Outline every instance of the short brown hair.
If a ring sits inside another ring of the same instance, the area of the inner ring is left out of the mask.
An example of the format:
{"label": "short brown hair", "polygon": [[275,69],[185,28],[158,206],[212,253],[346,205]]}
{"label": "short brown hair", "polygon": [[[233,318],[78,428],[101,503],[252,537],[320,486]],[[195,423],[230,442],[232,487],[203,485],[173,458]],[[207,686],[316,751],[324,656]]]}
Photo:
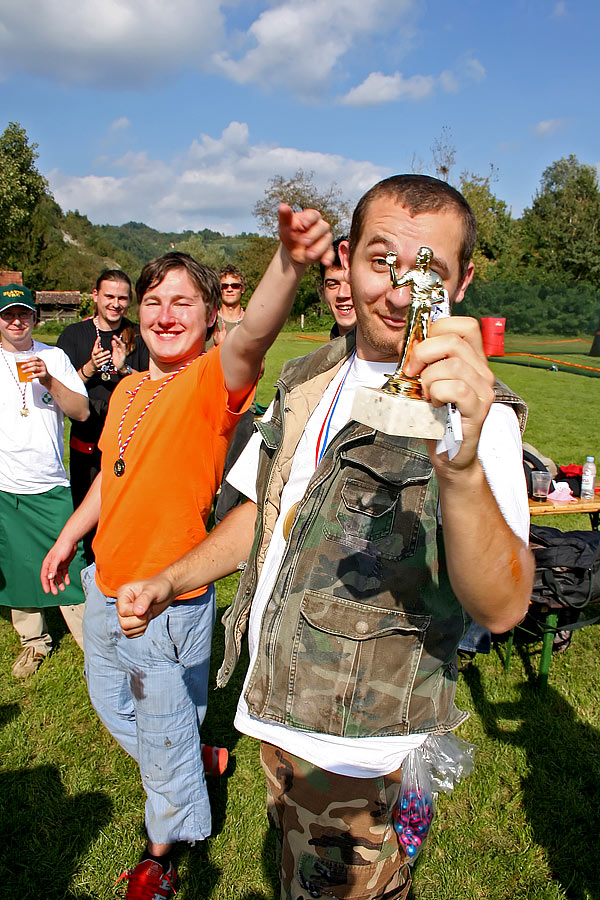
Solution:
{"label": "short brown hair", "polygon": [[[144,266],[136,283],[136,294],[139,305],[147,292],[161,283],[169,271],[180,269],[185,270],[201,295],[206,307],[207,315],[209,319],[213,311],[219,308],[221,296],[220,285],[220,279],[215,269],[198,262],[189,254],[176,251],[172,251],[151,261]],[[207,329],[206,338],[210,337],[215,325]]]}
{"label": "short brown hair", "polygon": [[411,215],[448,209],[454,209],[462,219],[464,231],[459,262],[461,280],[465,275],[474,250],[477,237],[477,221],[473,210],[460,192],[445,182],[431,176],[415,174],[405,174],[390,177],[379,182],[370,189],[360,200],[353,215],[349,239],[350,259],[352,257],[361,236],[364,220],[368,206],[371,202],[382,197],[388,196],[409,210]]}
{"label": "short brown hair", "polygon": [[244,274],[239,268],[232,264],[225,264],[221,269],[219,273],[219,277],[220,279],[228,275],[234,277],[240,282],[242,286],[242,290],[246,290],[246,279]]}

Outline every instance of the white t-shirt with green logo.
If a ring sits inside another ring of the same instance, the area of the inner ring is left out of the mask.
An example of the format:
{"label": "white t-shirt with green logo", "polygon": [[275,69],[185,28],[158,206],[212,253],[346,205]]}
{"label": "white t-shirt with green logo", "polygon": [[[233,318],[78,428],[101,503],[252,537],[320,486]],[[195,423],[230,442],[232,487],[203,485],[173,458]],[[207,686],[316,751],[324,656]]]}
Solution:
{"label": "white t-shirt with green logo", "polygon": [[[19,384],[14,354],[5,350],[0,356],[0,490],[10,493],[29,494],[43,493],[55,487],[70,485],[63,462],[64,438],[64,414],[51,395],[37,380]],[[86,388],[64,351],[34,340],[33,353],[43,360],[50,374],[72,391],[87,397]],[[25,391],[25,405],[29,412],[27,416],[20,415],[23,408],[23,387]]]}

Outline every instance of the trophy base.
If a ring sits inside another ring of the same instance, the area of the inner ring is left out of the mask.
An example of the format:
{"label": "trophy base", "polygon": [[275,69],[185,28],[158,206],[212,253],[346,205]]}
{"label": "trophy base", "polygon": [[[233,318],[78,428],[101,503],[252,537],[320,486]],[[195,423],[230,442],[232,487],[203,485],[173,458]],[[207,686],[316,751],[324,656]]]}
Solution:
{"label": "trophy base", "polygon": [[354,420],[390,435],[429,439],[441,439],[445,434],[447,414],[446,406],[435,407],[428,401],[409,398],[401,395],[363,386],[356,389],[351,415]]}

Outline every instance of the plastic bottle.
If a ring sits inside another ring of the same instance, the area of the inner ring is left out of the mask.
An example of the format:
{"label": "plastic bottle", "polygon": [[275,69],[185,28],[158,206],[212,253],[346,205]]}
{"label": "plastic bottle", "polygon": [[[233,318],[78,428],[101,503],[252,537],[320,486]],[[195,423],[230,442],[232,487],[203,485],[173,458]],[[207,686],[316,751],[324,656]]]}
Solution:
{"label": "plastic bottle", "polygon": [[587,456],[586,461],[583,467],[582,474],[581,499],[587,500],[594,499],[594,492],[596,477],[596,468],[593,456]]}

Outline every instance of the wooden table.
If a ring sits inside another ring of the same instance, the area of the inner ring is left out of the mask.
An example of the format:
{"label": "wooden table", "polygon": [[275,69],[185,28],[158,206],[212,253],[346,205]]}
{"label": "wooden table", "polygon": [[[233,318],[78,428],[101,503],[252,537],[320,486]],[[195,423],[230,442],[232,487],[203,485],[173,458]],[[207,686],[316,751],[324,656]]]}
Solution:
{"label": "wooden table", "polygon": [[589,500],[578,499],[574,501],[557,501],[549,500],[545,502],[535,501],[529,498],[529,506],[530,516],[539,516],[563,514],[588,513],[592,529],[599,530],[600,506],[600,493],[597,493],[593,499]]}
{"label": "wooden table", "polygon": [[[588,513],[592,530],[599,530],[600,506],[600,493],[596,493],[594,499],[586,500],[578,499],[574,501],[552,501],[540,502],[529,499],[529,509],[531,517],[566,514]],[[543,694],[547,686],[552,652],[553,640],[558,622],[557,612],[545,606],[545,622],[539,668],[539,679],[540,689]],[[514,629],[512,629],[507,644],[504,671],[508,672],[511,658],[514,634]]]}

